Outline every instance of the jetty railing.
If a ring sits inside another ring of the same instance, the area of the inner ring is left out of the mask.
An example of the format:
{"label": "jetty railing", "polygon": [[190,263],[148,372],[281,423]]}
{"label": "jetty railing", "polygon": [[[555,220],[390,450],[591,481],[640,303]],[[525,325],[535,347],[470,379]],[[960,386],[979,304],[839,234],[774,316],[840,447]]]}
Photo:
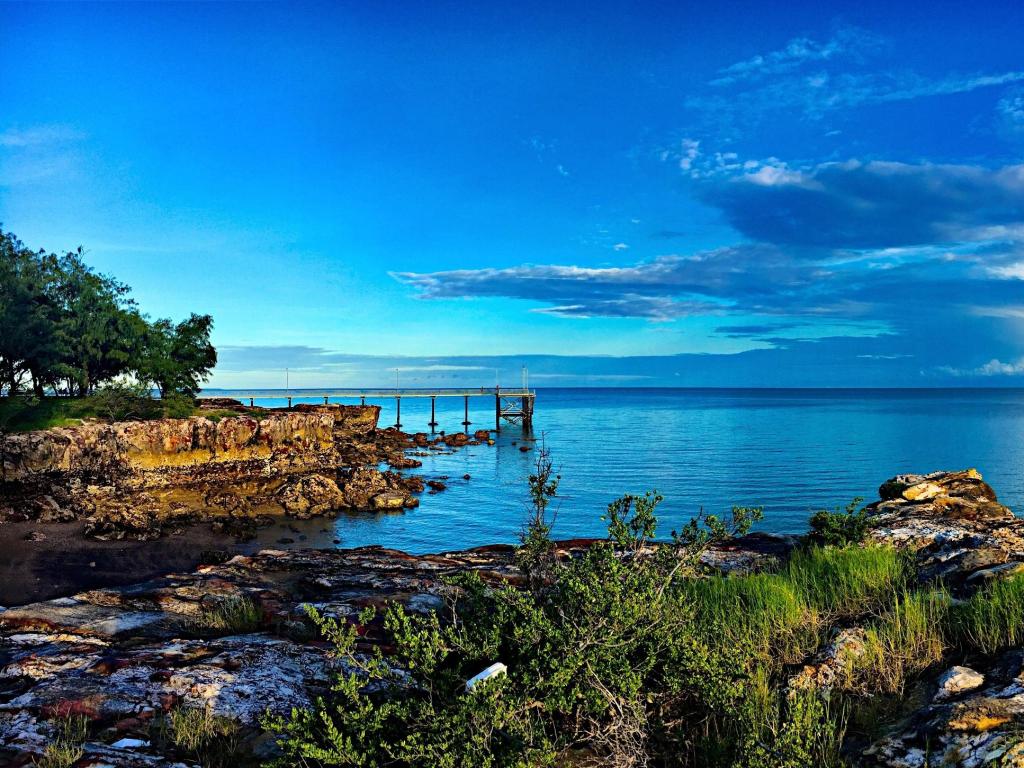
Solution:
{"label": "jetty railing", "polygon": [[293,406],[293,399],[318,400],[322,397],[324,405],[329,405],[331,399],[340,400],[360,399],[362,406],[369,400],[394,399],[396,404],[396,428],[401,428],[401,402],[403,398],[431,398],[431,417],[428,425],[432,431],[439,425],[436,418],[436,398],[461,397],[464,401],[464,419],[461,425],[467,429],[472,423],[469,418],[469,399],[473,397],[493,397],[495,404],[495,430],[500,432],[502,422],[521,425],[526,432],[532,429],[536,392],[526,388],[481,387],[477,388],[429,389],[335,389],[277,390],[267,389],[207,391],[199,394],[197,399],[214,399],[226,397],[241,400],[249,399],[249,406],[255,406],[255,400],[276,399],[285,399],[290,410]]}

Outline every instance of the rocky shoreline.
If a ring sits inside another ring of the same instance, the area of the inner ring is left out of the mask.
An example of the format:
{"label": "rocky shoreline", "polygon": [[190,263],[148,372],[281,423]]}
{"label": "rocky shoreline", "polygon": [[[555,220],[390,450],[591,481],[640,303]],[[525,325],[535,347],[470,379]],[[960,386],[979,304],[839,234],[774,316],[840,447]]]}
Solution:
{"label": "rocky shoreline", "polygon": [[422,464],[408,453],[447,452],[468,444],[493,443],[489,432],[409,435],[393,428],[378,430],[379,406],[300,406],[288,411],[259,411],[228,400],[212,404],[220,415],[227,406],[236,413],[229,417],[98,423],[0,437],[0,523],[34,521],[43,523],[85,521],[84,535],[99,540],[151,540],[198,522],[209,522],[213,531],[250,539],[255,529],[282,517],[305,519],[341,511],[383,511],[415,508],[424,489],[443,490],[443,484],[403,473]]}
{"label": "rocky shoreline", "polygon": [[[444,577],[472,569],[491,582],[519,583],[512,547],[501,545],[418,557],[378,547],[344,550],[265,550],[125,587],[89,590],[69,597],[8,609],[0,614],[0,744],[5,745],[0,765],[26,765],[46,747],[59,717],[79,713],[97,724],[99,735],[85,744],[83,765],[158,766],[177,764],[174,754],[161,753],[152,725],[162,714],[182,706],[201,706],[234,724],[244,753],[257,760],[270,754],[273,744],[257,725],[265,709],[282,712],[306,704],[325,690],[332,662],[306,620],[305,605],[314,605],[324,613],[354,621],[362,609],[396,601],[415,613],[440,608],[449,592]],[[893,478],[882,485],[879,500],[869,506],[871,540],[913,551],[922,583],[942,580],[958,599],[967,596],[981,584],[1024,570],[1024,521],[1015,518],[975,470]],[[1020,765],[1024,754],[1017,732],[1024,724],[1024,649],[1012,649],[993,658],[952,659],[925,681],[922,703],[880,742],[859,746],[855,764],[923,767],[941,753],[963,766]],[[797,543],[797,537],[753,534],[705,552],[701,561],[712,570],[744,573],[780,564]],[[829,688],[862,649],[862,628],[852,626],[840,630],[828,647],[793,672],[790,684]],[[212,633],[205,618],[241,602],[255,607],[248,626]],[[377,620],[359,629],[366,651],[385,640]],[[590,543],[582,540],[559,543],[559,555],[567,558]]]}

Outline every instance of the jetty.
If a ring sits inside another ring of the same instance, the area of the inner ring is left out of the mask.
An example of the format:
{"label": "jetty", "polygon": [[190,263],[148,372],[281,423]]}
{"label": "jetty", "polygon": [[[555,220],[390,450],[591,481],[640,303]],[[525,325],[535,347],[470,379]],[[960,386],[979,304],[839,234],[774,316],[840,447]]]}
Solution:
{"label": "jetty", "polygon": [[468,429],[472,422],[468,419],[470,398],[494,398],[495,431],[500,431],[503,423],[520,425],[524,431],[531,431],[536,397],[536,392],[527,388],[504,389],[498,386],[469,389],[329,389],[278,390],[268,389],[203,391],[197,399],[212,399],[229,397],[248,402],[254,408],[258,400],[285,399],[290,410],[294,400],[322,402],[328,406],[332,399],[336,401],[358,399],[363,406],[369,402],[394,399],[396,407],[396,428],[401,428],[401,403],[403,399],[418,398],[431,398],[431,415],[428,424],[432,431],[438,426],[436,415],[436,399],[441,398],[464,398],[464,419],[461,425]]}

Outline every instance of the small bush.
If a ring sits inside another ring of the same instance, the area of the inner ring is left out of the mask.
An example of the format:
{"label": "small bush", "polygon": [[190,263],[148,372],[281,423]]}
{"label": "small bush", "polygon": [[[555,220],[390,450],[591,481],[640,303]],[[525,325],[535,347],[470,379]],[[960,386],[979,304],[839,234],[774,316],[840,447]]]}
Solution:
{"label": "small bush", "polygon": [[102,386],[86,399],[86,406],[108,421],[115,422],[136,419],[149,419],[159,415],[159,407],[151,397],[149,388],[143,384],[124,382],[110,382]]}
{"label": "small bush", "polygon": [[841,752],[847,714],[844,708],[829,705],[816,691],[798,690],[787,696],[766,685],[759,702],[757,720],[752,717],[747,721],[757,725],[745,733],[737,760],[732,763],[733,768],[804,768],[811,766],[834,768],[845,765]]}
{"label": "small bush", "polygon": [[187,418],[192,416],[195,411],[195,401],[191,396],[179,393],[168,392],[163,395],[161,402],[164,415],[168,418]]}
{"label": "small bush", "polygon": [[870,526],[866,508],[857,509],[864,499],[858,497],[854,499],[842,510],[838,508],[833,511],[823,510],[816,512],[809,520],[810,531],[809,537],[813,542],[821,545],[842,546],[860,543],[865,539]]}
{"label": "small bush", "polygon": [[88,721],[83,716],[71,716],[57,722],[53,739],[47,746],[43,754],[33,762],[40,768],[69,768],[83,756],[84,752],[82,745],[88,737]]}
{"label": "small bush", "polygon": [[950,621],[951,634],[956,642],[967,649],[992,654],[1024,643],[1024,575],[1017,575],[994,583],[981,589],[952,611]]}

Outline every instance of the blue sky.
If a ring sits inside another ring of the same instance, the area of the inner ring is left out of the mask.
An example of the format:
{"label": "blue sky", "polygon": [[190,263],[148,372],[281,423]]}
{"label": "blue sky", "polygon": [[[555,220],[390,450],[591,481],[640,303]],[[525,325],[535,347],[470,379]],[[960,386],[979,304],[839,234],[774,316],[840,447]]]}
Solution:
{"label": "blue sky", "polygon": [[495,373],[513,381],[526,361],[537,385],[933,386],[1024,385],[1024,7],[1017,3],[725,3],[509,5],[422,3],[308,4],[1,4],[0,22],[0,223],[31,246],[55,250],[84,245],[91,263],[131,284],[142,307],[156,317],[211,312],[221,358],[212,385],[280,386],[287,366],[294,386],[371,386],[391,383],[396,365],[408,385],[492,385]]}

